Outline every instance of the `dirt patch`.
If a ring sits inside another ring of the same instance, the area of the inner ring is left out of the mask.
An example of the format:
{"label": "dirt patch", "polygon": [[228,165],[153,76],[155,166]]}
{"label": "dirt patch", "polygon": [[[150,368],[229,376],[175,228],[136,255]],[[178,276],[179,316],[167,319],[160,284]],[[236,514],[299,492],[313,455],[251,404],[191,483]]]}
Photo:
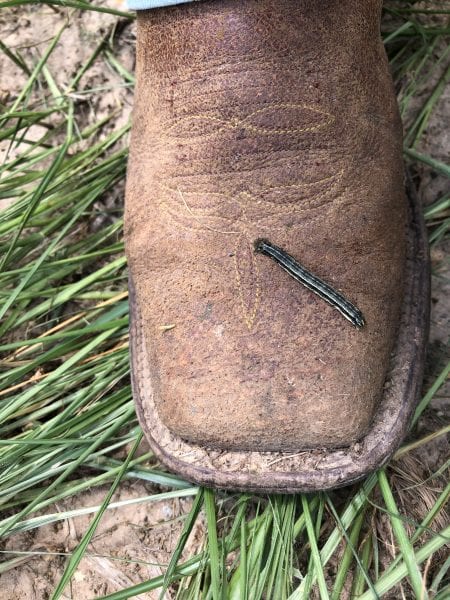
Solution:
{"label": "dirt patch", "polygon": [[[153,503],[147,502],[107,511],[102,519],[89,547],[63,597],[68,599],[85,600],[108,594],[163,574],[177,542],[184,523],[184,516],[189,512],[192,503],[190,497]],[[8,538],[5,550],[11,552],[7,559],[11,559],[16,551],[26,551],[23,561],[15,568],[0,577],[0,598],[6,600],[43,600],[49,598],[56,587],[65,569],[68,554],[74,551],[93,518],[89,515],[66,520]],[[100,506],[109,488],[103,487],[79,495],[52,507],[47,512],[59,512],[80,508]],[[156,493],[155,489],[142,483],[123,483],[112,502],[118,502],[147,496]],[[184,558],[200,549],[205,531],[201,519],[187,543]],[[160,591],[134,596],[142,600],[159,599]]]}

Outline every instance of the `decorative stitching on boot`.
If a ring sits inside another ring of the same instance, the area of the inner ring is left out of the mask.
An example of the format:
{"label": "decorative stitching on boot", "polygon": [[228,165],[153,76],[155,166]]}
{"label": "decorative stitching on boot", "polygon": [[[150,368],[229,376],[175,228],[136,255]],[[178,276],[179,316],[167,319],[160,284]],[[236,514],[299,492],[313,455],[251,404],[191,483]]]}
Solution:
{"label": "decorative stitching on boot", "polygon": [[[278,103],[280,104],[270,104],[250,113],[242,117],[235,116],[228,119],[207,114],[207,113],[186,116],[171,123],[166,129],[167,134],[176,131],[175,139],[186,138],[192,141],[197,138],[206,139],[219,134],[227,130],[243,129],[259,135],[277,135],[295,134],[313,132],[328,126],[334,121],[334,117],[328,112],[302,104]],[[262,115],[271,111],[278,111],[283,109],[301,109],[327,118],[317,124],[306,127],[271,128],[252,124],[247,122],[259,115]],[[219,128],[209,133],[203,133],[194,137],[190,131],[184,136],[180,127],[191,124],[196,121],[201,122],[209,121],[210,123],[220,125]]]}
{"label": "decorative stitching on boot", "polygon": [[[202,189],[201,183],[190,182],[187,187],[185,182],[188,177],[175,175],[172,179],[176,186],[160,182],[159,207],[182,228],[188,231],[208,231],[226,236],[237,236],[233,245],[235,278],[242,319],[250,331],[254,327],[259,310],[261,291],[260,274],[252,243],[255,238],[268,237],[285,229],[286,225],[279,218],[300,214],[323,205],[329,197],[336,195],[337,188],[341,185],[344,173],[342,168],[336,173],[310,182],[294,181],[288,184],[272,185],[261,185],[260,189],[248,189],[248,185],[241,182],[230,193]],[[322,109],[299,103],[271,103],[245,115],[225,118],[207,114],[194,114],[172,121],[165,129],[166,139],[170,144],[182,139],[184,144],[195,145],[206,139],[215,138],[228,131],[247,130],[259,136],[290,136],[318,131],[332,124],[336,118]],[[305,109],[311,114],[322,117],[322,121],[307,127],[298,126],[270,127],[255,123],[255,117],[266,116],[277,123],[287,115],[277,118],[277,111]],[[209,123],[216,127],[214,131],[193,135],[192,131],[183,129],[196,122],[204,124]],[[190,161],[191,177],[199,173],[199,163],[203,169],[204,159]],[[243,267],[241,256],[247,254],[248,264]],[[303,191],[306,196],[299,203],[298,191]],[[282,191],[284,196],[277,200],[273,196]],[[291,199],[286,198],[291,191],[296,195]],[[245,287],[251,292],[246,296],[244,292]]]}

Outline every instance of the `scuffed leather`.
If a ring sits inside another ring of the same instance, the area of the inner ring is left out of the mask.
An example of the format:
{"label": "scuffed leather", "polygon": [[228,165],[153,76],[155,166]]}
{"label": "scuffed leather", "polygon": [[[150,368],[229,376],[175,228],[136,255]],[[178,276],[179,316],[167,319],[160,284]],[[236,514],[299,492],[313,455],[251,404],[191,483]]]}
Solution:
{"label": "scuffed leather", "polygon": [[[401,149],[401,127],[385,53],[379,35],[380,2],[348,0],[220,0],[138,13],[137,84],[126,199],[126,247],[150,359],[151,383],[159,415],[170,430],[187,440],[216,448],[260,451],[347,446],[361,437],[370,426],[374,410],[381,397],[397,327],[402,294],[405,253],[405,203]],[[269,239],[345,295],[362,310],[367,325],[360,331],[352,327],[338,312],[289,277],[277,264],[253,250],[253,241],[260,236]]]}

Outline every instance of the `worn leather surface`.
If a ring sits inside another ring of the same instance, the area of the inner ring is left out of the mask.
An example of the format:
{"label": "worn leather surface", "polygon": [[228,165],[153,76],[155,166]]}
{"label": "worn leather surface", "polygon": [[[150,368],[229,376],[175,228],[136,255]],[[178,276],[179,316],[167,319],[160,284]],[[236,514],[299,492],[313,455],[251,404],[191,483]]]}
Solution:
{"label": "worn leather surface", "polygon": [[[188,441],[220,449],[261,451],[346,446],[360,438],[369,428],[374,410],[381,397],[396,331],[403,288],[405,221],[400,123],[385,55],[379,36],[380,1],[343,0],[220,0],[139,13],[138,17],[137,84],[126,199],[126,245],[149,361],[151,386],[159,416],[173,433]],[[338,312],[293,280],[269,258],[254,253],[252,241],[260,236],[269,239],[345,295],[362,310],[367,325],[360,331],[352,327]]]}

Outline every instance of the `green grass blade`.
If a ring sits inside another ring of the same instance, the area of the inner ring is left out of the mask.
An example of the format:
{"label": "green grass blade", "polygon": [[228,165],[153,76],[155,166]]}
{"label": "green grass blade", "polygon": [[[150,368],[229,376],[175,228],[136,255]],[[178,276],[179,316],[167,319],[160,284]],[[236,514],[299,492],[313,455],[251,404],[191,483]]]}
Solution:
{"label": "green grass blade", "polygon": [[247,531],[246,524],[244,519],[242,519],[241,524],[241,532],[240,555],[240,573],[239,582],[240,600],[248,600],[248,592],[249,594],[248,585],[247,555]]}
{"label": "green grass blade", "polygon": [[[444,578],[450,571],[450,555],[448,557],[439,570],[435,576],[432,583],[430,587],[430,593],[437,595],[441,583]],[[448,586],[447,589],[448,592]]]}
{"label": "green grass blade", "polygon": [[351,532],[348,538],[343,556],[338,568],[335,580],[333,591],[331,595],[331,600],[340,600],[353,558],[357,556],[358,541],[362,525],[364,521],[365,511],[363,510],[356,518],[353,524]]}
{"label": "green grass blade", "polygon": [[[355,573],[354,579],[352,583],[352,587],[350,595],[352,599],[357,598],[363,593],[367,582],[367,575],[371,561],[372,542],[374,537],[373,531],[369,531],[362,543],[360,553],[360,563]],[[380,597],[376,591],[371,586],[371,596],[372,600],[379,600]]]}
{"label": "green grass blade", "polygon": [[420,570],[416,562],[414,552],[405,530],[393,496],[384,468],[378,472],[378,478],[381,491],[389,514],[392,527],[405,563],[408,569],[409,578],[416,597],[425,600],[429,599],[426,591]]}
{"label": "green grass blade", "polygon": [[[423,562],[445,545],[450,544],[450,525],[439,534],[435,536],[414,553],[414,563],[418,565]],[[381,576],[375,584],[375,589],[380,596],[387,593],[407,576],[409,572],[407,562],[403,562],[392,571]],[[358,598],[358,600],[373,600],[372,592],[368,591]]]}
{"label": "green grass blade", "polygon": [[58,477],[44,490],[25,508],[18,513],[13,517],[5,522],[0,522],[0,538],[5,536],[22,518],[31,512],[40,501],[44,499],[81,464],[93,451],[104,443],[113,434],[128,421],[134,412],[134,405],[127,409],[123,416],[115,421],[115,423],[87,448],[81,453],[77,460]]}
{"label": "green grass blade", "polygon": [[450,178],[450,165],[448,165],[427,155],[418,152],[412,148],[405,148],[404,153],[409,157],[420,162],[429,166],[433,169],[438,173]]}
{"label": "green grass blade", "polygon": [[127,457],[117,475],[99,510],[92,521],[72,556],[58,584],[51,597],[51,600],[59,600],[65,588],[75,572],[96,530],[101,519],[120,483],[143,437],[142,431],[137,436],[135,441]]}
{"label": "green grass blade", "polygon": [[163,584],[160,599],[163,600],[170,584],[171,584],[173,578],[179,561],[186,544],[188,538],[193,528],[204,501],[204,492],[203,488],[199,488],[193,504],[185,523],[178,542],[174,550],[164,576]]}
{"label": "green grass blade", "polygon": [[308,538],[311,548],[311,554],[317,579],[321,600],[329,600],[329,596],[324,576],[323,567],[320,556],[317,543],[316,534],[311,517],[309,505],[307,498],[303,493],[301,497],[302,501],[302,506],[305,517],[306,528],[308,534]]}
{"label": "green grass blade", "polygon": [[208,548],[210,559],[211,587],[213,600],[220,600],[223,598],[224,584],[224,578],[222,574],[222,562],[220,558],[219,548],[218,544],[217,527],[215,507],[215,495],[213,491],[209,489],[204,489],[204,495],[205,509],[208,532]]}
{"label": "green grass blade", "polygon": [[448,377],[450,372],[450,360],[447,365],[443,369],[430,388],[418,405],[415,411],[411,426],[415,425],[423,412],[426,408],[440,387],[444,384]]}

